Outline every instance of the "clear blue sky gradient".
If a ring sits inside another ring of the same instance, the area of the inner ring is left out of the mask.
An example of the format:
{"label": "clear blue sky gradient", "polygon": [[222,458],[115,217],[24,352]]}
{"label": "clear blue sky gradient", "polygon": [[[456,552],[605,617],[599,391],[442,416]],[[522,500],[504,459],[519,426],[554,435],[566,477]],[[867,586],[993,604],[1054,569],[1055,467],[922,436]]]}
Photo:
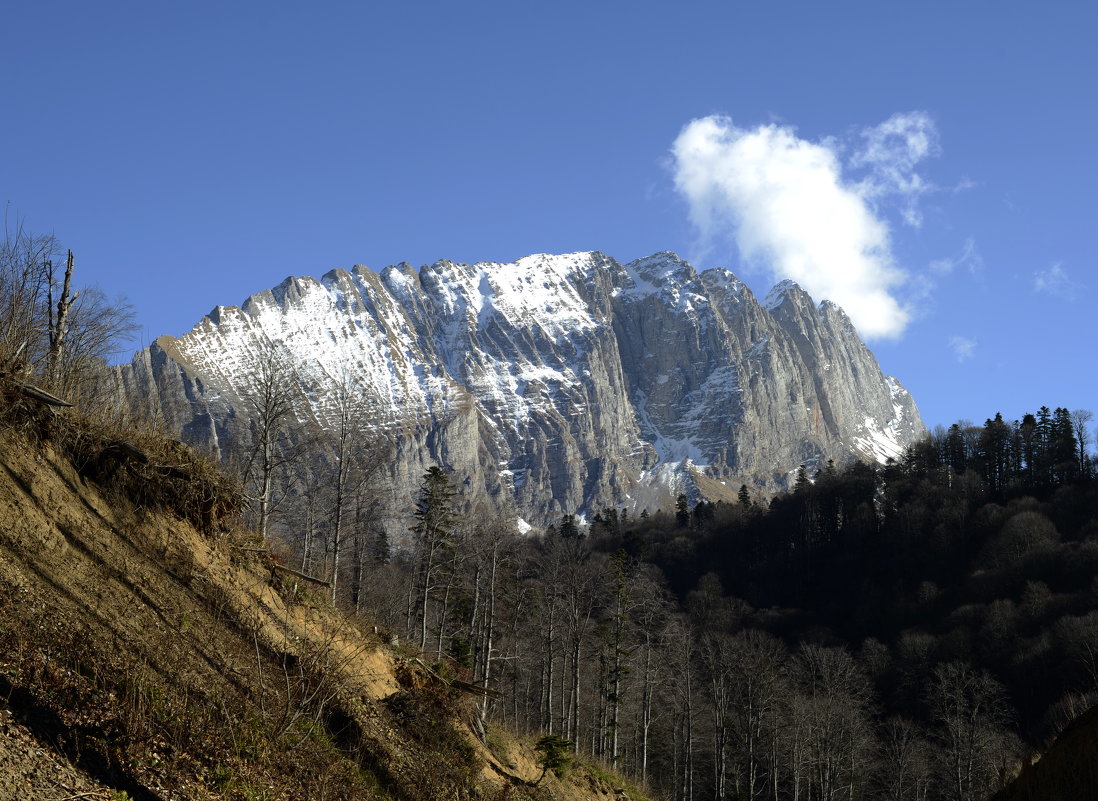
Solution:
{"label": "clear blue sky gradient", "polygon": [[[686,2],[493,3],[41,2],[8,3],[0,30],[1,200],[34,231],[52,231],[76,253],[79,280],[128,296],[138,311],[144,345],[162,333],[181,335],[217,304],[235,304],[291,274],[314,275],[361,262],[377,269],[396,262],[511,260],[531,253],[601,250],[623,261],[671,249],[705,267],[728,266],[763,296],[770,279],[743,264],[735,250],[703,249],[674,185],[669,153],[676,136],[690,120],[719,112],[745,127],[781,121],[809,140],[847,136],[899,112],[926,111],[938,127],[942,152],[921,170],[938,189],[922,199],[923,225],[915,229],[889,217],[895,260],[919,282],[934,261],[958,257],[970,241],[978,257],[937,278],[902,340],[870,343],[885,369],[911,389],[929,425],[1002,413],[1012,419],[1043,404],[1098,409],[1094,337],[1098,92],[1098,5],[1087,3]],[[1056,266],[1060,280],[1037,290],[1036,277]],[[963,362],[950,344],[956,337],[973,343]]]}

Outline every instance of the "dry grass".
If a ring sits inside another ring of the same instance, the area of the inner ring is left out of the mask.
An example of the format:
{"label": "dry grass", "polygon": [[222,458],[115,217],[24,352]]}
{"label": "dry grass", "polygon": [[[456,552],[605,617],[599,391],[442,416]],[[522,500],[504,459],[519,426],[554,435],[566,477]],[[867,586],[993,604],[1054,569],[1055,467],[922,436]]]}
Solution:
{"label": "dry grass", "polygon": [[[119,457],[118,431],[89,420],[42,410],[5,391],[0,413],[0,586],[0,705],[14,706],[43,741],[101,782],[138,799],[169,796],[182,799],[463,798],[473,789],[464,779],[480,769],[459,735],[428,741],[418,716],[407,711],[439,699],[420,700],[422,685],[414,664],[397,671],[397,656],[332,608],[329,600],[288,586],[266,553],[254,553],[255,535],[232,523],[240,494],[210,465],[178,445],[134,429],[125,441],[147,458]],[[433,706],[436,734],[450,727],[444,705]],[[397,674],[415,678],[402,688]],[[391,707],[384,699],[401,696]]]}
{"label": "dry grass", "polygon": [[82,477],[95,481],[105,493],[136,508],[165,512],[188,522],[206,533],[213,533],[238,520],[245,507],[245,496],[239,483],[222,472],[217,465],[169,436],[153,424],[122,413],[113,413],[103,407],[97,412],[68,409],[61,411],[27,397],[11,382],[0,378],[0,435],[14,436],[40,444],[50,444],[67,458]]}
{"label": "dry grass", "polygon": [[329,598],[273,569],[275,558],[238,520],[244,501],[239,487],[209,462],[150,426],[107,414],[59,413],[27,398],[0,378],[0,541],[0,708],[16,709],[46,748],[81,768],[99,786],[113,787],[134,799],[359,799],[532,801],[610,797],[610,792],[561,785],[531,789],[526,780],[537,772],[527,747],[515,746],[522,777],[490,768],[496,761],[469,732],[470,699],[441,684],[416,660],[393,650],[331,606]]}

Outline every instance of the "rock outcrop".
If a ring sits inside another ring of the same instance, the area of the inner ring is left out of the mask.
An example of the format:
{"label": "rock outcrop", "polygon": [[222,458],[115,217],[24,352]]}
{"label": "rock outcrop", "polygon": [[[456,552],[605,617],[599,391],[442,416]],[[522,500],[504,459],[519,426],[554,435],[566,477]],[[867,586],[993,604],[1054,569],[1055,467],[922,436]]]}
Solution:
{"label": "rock outcrop", "polygon": [[826,301],[818,305],[794,284],[779,284],[762,304],[726,269],[699,273],[671,252],[624,264],[594,252],[530,256],[512,264],[439,262],[416,271],[405,263],[377,273],[364,267],[329,272],[321,280],[294,277],[236,307],[218,307],[183,338],[162,337],[118,371],[129,396],[178,430],[183,438],[227,457],[252,426],[258,378],[273,359],[297,398],[295,420],[302,430],[335,431],[351,397],[358,433],[386,438],[395,452],[388,479],[393,489],[409,498],[427,465],[439,463],[455,473],[468,497],[513,504],[519,516],[541,525],[569,512],[587,513],[609,505],[640,509],[664,506],[679,492],[710,497],[733,496],[743,482],[762,493],[787,486],[798,467],[862,458],[884,460],[925,432],[914,402],[897,380],[885,376],[841,309]]}

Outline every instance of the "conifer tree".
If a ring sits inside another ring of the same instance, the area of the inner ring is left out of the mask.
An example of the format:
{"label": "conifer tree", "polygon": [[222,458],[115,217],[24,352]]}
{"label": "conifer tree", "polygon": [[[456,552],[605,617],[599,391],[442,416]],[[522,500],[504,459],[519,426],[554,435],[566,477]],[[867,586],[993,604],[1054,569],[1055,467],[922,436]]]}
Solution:
{"label": "conifer tree", "polygon": [[679,494],[676,498],[676,521],[680,527],[684,528],[688,527],[690,519],[690,511],[686,494]]}
{"label": "conifer tree", "polygon": [[575,515],[567,514],[562,516],[559,533],[562,538],[569,539],[579,538],[581,533],[576,523]]}
{"label": "conifer tree", "polygon": [[1077,452],[1077,441],[1075,435],[1075,426],[1070,413],[1066,408],[1059,407],[1054,411],[1053,424],[1052,460],[1056,484],[1068,483],[1075,480],[1079,473],[1079,464]]}
{"label": "conifer tree", "polygon": [[448,475],[438,466],[432,466],[424,474],[415,511],[416,524],[413,529],[417,542],[417,586],[419,599],[418,612],[420,619],[420,648],[426,648],[428,628],[428,607],[432,593],[436,589],[435,580],[445,552],[451,548],[456,514],[454,507],[455,491]]}

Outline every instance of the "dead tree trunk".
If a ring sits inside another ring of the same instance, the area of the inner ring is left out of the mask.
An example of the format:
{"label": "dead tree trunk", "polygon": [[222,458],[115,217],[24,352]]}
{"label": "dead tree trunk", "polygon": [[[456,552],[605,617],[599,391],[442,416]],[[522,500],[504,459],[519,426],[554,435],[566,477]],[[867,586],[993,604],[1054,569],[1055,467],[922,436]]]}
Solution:
{"label": "dead tree trunk", "polygon": [[52,264],[47,263],[48,302],[49,308],[49,346],[47,358],[47,374],[50,386],[57,388],[61,375],[61,363],[64,352],[64,341],[67,330],[69,313],[77,295],[71,294],[71,282],[74,263],[73,251],[68,250],[66,266],[61,293],[55,308],[53,303],[54,283],[52,279]]}

